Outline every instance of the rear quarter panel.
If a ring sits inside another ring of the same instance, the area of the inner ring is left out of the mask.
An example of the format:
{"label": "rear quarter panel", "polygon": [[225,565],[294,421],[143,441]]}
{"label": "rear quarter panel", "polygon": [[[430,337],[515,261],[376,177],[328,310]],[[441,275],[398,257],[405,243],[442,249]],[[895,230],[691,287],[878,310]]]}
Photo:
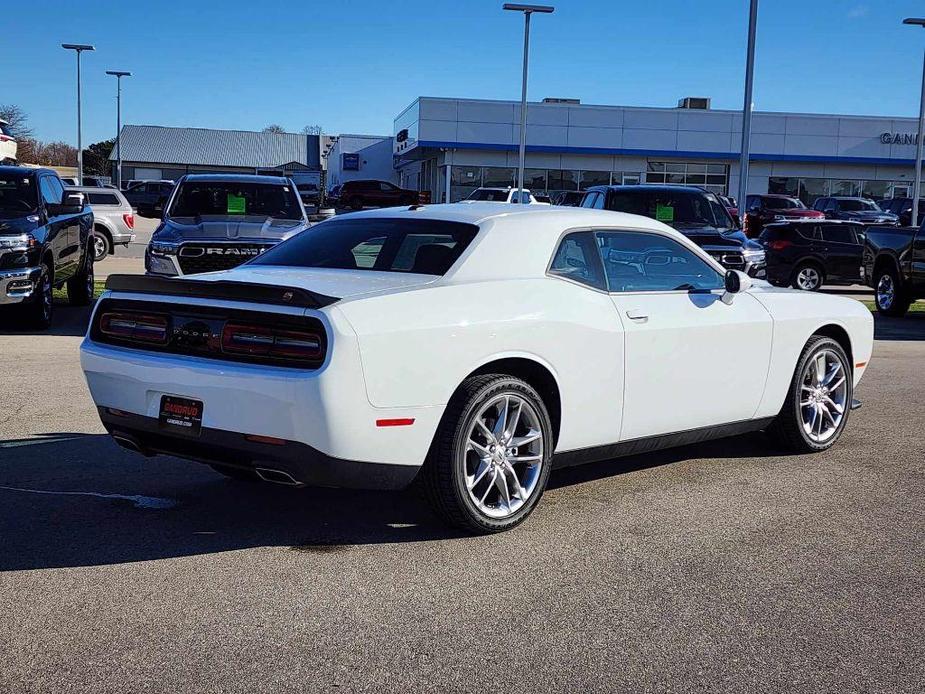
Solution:
{"label": "rear quarter panel", "polygon": [[608,295],[564,280],[543,278],[440,285],[337,304],[358,335],[361,361],[369,400],[374,407],[386,408],[444,406],[461,383],[473,371],[494,360],[521,356],[544,365],[554,376],[560,389],[562,414],[558,451],[617,441],[620,429],[623,391],[623,327]]}
{"label": "rear quarter panel", "polygon": [[753,294],[770,312],[774,321],[771,358],[767,383],[762,401],[755,416],[759,418],[776,415],[782,407],[800,355],[809,338],[820,329],[832,325],[841,327],[848,335],[851,345],[851,357],[854,367],[854,386],[858,384],[872,355],[873,341],[873,317],[869,309],[856,300],[842,297],[791,290],[753,290]]}

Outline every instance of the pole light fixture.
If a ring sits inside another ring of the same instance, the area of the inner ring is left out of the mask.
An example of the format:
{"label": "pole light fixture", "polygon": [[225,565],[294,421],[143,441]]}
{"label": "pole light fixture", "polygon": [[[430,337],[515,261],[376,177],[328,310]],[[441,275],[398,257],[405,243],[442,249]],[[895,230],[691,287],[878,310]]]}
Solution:
{"label": "pole light fixture", "polygon": [[525,164],[526,132],[527,97],[528,64],[529,48],[530,21],[532,13],[548,14],[554,12],[554,7],[550,6],[509,3],[504,3],[502,10],[522,12],[525,20],[521,107],[518,178],[517,183],[517,203],[524,203],[523,183]]}
{"label": "pole light fixture", "polygon": [[[913,202],[911,223],[914,227],[919,225],[919,210],[921,191],[921,184],[923,149],[923,131],[925,131],[925,58],[923,58],[923,69],[920,99],[920,104],[916,145],[915,177],[913,189]],[[925,28],[925,18],[907,18],[903,20],[903,24],[917,26]]]}
{"label": "pole light fixture", "polygon": [[60,46],[65,49],[75,51],[77,58],[77,137],[78,167],[77,178],[79,183],[83,184],[83,165],[82,142],[81,113],[81,53],[85,51],[95,51],[95,46],[87,44],[75,44],[65,43]]}
{"label": "pole light fixture", "polygon": [[121,147],[121,78],[131,76],[133,73],[126,71],[111,71],[107,70],[105,74],[117,77],[117,127],[116,150],[117,161],[116,178],[116,187],[122,190],[122,170]]}

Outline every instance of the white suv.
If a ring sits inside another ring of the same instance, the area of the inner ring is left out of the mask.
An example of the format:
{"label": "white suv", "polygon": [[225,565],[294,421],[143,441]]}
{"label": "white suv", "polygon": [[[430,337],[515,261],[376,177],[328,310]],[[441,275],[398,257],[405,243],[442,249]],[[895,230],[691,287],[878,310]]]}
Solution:
{"label": "white suv", "polygon": [[7,121],[0,119],[0,165],[13,164],[17,164],[17,143],[13,136]]}
{"label": "white suv", "polygon": [[[463,202],[483,202],[518,203],[518,189],[511,187],[480,187],[471,193]],[[522,200],[523,204],[550,204],[538,201],[528,189],[523,189],[522,196]]]}

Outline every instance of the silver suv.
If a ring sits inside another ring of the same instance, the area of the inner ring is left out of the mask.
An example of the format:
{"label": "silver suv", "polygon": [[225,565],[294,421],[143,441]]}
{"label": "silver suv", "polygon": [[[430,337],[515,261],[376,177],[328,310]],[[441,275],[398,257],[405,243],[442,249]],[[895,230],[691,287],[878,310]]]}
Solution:
{"label": "silver suv", "polygon": [[90,205],[94,216],[93,241],[94,261],[98,262],[114,251],[116,245],[128,246],[135,238],[133,209],[121,192],[114,188],[88,187],[69,187],[66,189],[83,193]]}

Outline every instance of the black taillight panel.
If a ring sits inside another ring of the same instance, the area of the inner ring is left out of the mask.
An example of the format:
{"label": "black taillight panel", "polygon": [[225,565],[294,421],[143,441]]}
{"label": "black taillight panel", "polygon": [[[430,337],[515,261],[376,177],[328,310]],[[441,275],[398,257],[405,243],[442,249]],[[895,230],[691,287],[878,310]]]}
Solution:
{"label": "black taillight panel", "polygon": [[327,348],[326,334],[323,324],[317,318],[276,313],[143,301],[105,299],[100,302],[90,332],[92,341],[146,350],[203,357],[217,360],[263,364],[303,369],[317,368],[324,362]]}

